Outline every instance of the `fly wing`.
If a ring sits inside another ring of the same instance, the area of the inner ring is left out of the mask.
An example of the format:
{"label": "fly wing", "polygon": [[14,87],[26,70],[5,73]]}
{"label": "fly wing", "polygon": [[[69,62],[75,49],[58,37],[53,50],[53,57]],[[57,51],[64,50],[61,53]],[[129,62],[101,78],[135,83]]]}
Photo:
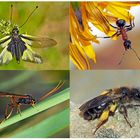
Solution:
{"label": "fly wing", "polygon": [[[29,46],[30,45],[31,47],[31,44],[34,48],[35,47],[40,47],[45,48],[53,46],[57,44],[57,42],[53,39],[45,37],[37,37],[29,35],[23,34],[20,35],[20,36],[24,41],[25,39]],[[33,46],[32,43],[33,44],[34,41],[35,43]]]}

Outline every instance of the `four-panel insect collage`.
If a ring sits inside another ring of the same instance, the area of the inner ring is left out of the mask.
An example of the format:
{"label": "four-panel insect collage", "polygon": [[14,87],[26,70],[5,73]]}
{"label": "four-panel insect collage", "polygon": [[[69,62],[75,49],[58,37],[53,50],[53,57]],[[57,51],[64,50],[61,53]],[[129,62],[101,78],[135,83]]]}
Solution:
{"label": "four-panel insect collage", "polygon": [[139,17],[140,5],[140,1],[81,1],[75,2],[61,1],[15,1],[0,1],[0,103],[1,107],[0,112],[0,138],[140,138],[140,83],[139,79],[140,73],[140,56],[139,37],[140,33],[139,26],[140,22]]}

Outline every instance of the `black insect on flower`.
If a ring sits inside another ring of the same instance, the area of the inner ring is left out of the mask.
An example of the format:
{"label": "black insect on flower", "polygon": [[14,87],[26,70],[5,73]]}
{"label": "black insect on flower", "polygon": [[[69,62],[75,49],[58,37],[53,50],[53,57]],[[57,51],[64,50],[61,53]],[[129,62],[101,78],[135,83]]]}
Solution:
{"label": "black insect on flower", "polygon": [[41,56],[37,54],[37,53],[33,51],[31,47],[33,47],[32,43],[35,42],[41,45],[39,46],[41,47],[48,47],[56,45],[58,43],[55,40],[45,37],[40,38],[38,37],[33,36],[25,34],[20,34],[19,32],[19,28],[23,27],[27,22],[31,16],[35,11],[38,7],[37,5],[35,8],[30,14],[24,23],[20,26],[19,27],[16,25],[13,26],[12,21],[12,15],[13,5],[11,5],[11,12],[10,21],[12,28],[11,32],[4,37],[0,39],[0,45],[4,48],[0,55],[0,65],[7,64],[14,58],[16,59],[17,63],[20,63],[20,59],[30,62],[37,63],[39,64],[43,62]]}

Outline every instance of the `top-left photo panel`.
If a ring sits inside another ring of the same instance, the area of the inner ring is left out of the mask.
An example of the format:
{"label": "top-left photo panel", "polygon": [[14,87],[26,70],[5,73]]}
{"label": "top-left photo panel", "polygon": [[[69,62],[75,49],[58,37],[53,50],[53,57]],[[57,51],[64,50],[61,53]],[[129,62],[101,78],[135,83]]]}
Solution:
{"label": "top-left photo panel", "polygon": [[68,53],[69,53],[68,49],[69,37],[69,2],[0,2],[0,70],[13,70],[17,69],[22,70],[69,70],[69,57]]}

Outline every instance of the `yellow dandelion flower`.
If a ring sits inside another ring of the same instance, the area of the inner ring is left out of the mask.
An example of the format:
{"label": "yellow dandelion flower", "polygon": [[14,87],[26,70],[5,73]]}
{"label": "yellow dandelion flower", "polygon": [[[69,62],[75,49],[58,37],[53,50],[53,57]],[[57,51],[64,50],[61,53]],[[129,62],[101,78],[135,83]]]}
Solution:
{"label": "yellow dandelion flower", "polygon": [[102,32],[113,39],[117,39],[118,38],[117,34],[113,36],[112,35],[116,33],[116,29],[113,28],[111,23],[115,22],[119,19],[124,19],[125,21],[129,21],[135,18],[134,17],[134,16],[129,13],[129,11],[132,6],[136,6],[140,4],[140,2],[80,2],[80,4],[74,9],[71,5],[70,8],[70,31],[71,41],[69,46],[70,52],[70,57],[73,63],[77,68],[81,70],[88,69],[92,69],[91,64],[92,66],[90,59],[91,59],[93,63],[96,63],[96,55],[95,53],[93,44],[95,43],[99,43],[96,36],[92,34],[94,31],[90,28],[89,23],[90,23],[97,28]]}

